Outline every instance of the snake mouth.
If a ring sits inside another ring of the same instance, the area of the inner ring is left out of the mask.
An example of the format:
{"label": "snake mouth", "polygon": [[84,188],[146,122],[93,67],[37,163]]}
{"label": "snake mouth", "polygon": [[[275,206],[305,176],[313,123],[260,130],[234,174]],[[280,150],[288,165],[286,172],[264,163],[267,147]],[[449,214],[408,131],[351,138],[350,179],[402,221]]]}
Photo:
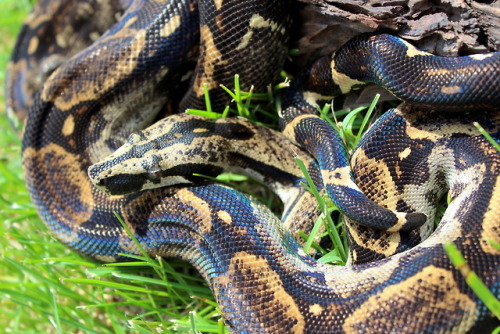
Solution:
{"label": "snake mouth", "polygon": [[102,189],[108,193],[112,195],[123,195],[132,193],[137,192],[142,190],[147,180],[142,174],[121,174],[101,179],[95,184],[98,188]]}

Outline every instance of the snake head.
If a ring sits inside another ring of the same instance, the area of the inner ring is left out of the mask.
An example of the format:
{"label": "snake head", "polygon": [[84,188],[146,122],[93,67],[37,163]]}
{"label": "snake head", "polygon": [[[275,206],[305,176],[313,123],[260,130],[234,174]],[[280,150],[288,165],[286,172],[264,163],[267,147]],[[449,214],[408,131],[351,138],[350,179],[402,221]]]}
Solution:
{"label": "snake head", "polygon": [[[208,136],[211,132],[202,127],[193,127],[189,121],[183,122],[183,115],[169,117],[154,124],[145,130],[132,133],[124,144],[104,160],[90,166],[88,170],[88,174],[93,184],[98,188],[112,195],[122,195],[155,188],[180,184],[199,182],[203,178],[192,174],[201,174],[211,176],[216,176],[222,172],[223,168],[207,161],[208,148],[201,145],[196,145],[197,138]],[[203,140],[204,145],[211,145],[212,141]]]}
{"label": "snake head", "polygon": [[145,146],[137,143],[136,138],[144,136],[139,132],[131,135],[128,142],[123,145],[115,152],[100,162],[90,166],[88,170],[88,174],[93,184],[98,188],[112,195],[123,195],[149,189],[177,184],[188,183],[192,182],[183,176],[186,172],[179,169],[174,159],[170,160],[155,148],[154,142],[150,142]]}
{"label": "snake head", "polygon": [[[88,174],[93,184],[97,187],[112,195],[121,195],[136,192],[157,186],[166,185],[162,180],[162,171],[160,167],[160,162],[164,159],[160,155],[143,150],[134,145],[133,140],[128,141],[115,152],[100,162],[89,167]],[[140,134],[135,133],[130,136],[135,137]]]}

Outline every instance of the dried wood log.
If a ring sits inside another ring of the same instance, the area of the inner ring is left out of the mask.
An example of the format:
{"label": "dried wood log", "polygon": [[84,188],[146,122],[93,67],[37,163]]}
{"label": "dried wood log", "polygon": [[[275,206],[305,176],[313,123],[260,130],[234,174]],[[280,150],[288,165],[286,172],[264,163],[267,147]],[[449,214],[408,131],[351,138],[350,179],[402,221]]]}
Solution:
{"label": "dried wood log", "polygon": [[369,0],[299,0],[306,4],[300,12],[301,25],[300,38],[297,45],[304,59],[331,53],[340,47],[345,41],[362,32],[383,31],[391,33],[410,41],[419,48],[438,55],[453,56],[500,50],[500,0],[485,0],[481,1],[465,0],[385,0],[381,1]]}

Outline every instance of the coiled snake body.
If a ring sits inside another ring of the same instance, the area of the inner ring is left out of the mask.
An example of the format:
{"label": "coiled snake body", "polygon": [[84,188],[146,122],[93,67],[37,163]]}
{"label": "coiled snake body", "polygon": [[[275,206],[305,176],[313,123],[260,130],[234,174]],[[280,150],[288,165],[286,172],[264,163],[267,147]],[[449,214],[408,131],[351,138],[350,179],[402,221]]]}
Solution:
{"label": "coiled snake body", "polygon": [[[286,55],[287,1],[135,1],[130,2],[118,22],[103,22],[106,33],[80,52],[83,46],[61,45],[64,34],[53,40],[38,35],[67,4],[41,1],[33,13],[39,20],[27,23],[17,44],[9,74],[8,89],[11,109],[21,116],[30,104],[23,142],[23,160],[28,188],[38,211],[54,234],[76,251],[101,261],[127,260],[118,253],[140,253],[113,214],[118,212],[148,254],[179,257],[191,262],[208,281],[231,332],[432,332],[473,332],[496,325],[483,303],[475,296],[444,253],[443,244],[454,241],[471,266],[498,297],[499,293],[500,253],[487,240],[500,242],[499,196],[499,152],[470,125],[476,120],[499,141],[499,90],[500,57],[497,53],[461,58],[439,58],[418,51],[398,39],[386,35],[362,36],[346,45],[332,58],[322,58],[295,80],[284,98],[285,108],[280,115],[283,134],[237,119],[208,120],[184,114],[172,115],[143,130],[154,121],[165,116],[166,104],[175,99],[199,51],[198,64],[188,92],[182,99],[180,109],[203,107],[203,86],[212,93],[215,108],[229,102],[217,88],[220,83],[229,86],[237,72],[242,82],[260,92],[276,78]],[[385,86],[406,103],[382,116],[366,135],[349,162],[339,136],[317,116],[313,103],[334,93],[335,87],[343,92],[368,80]],[[299,186],[303,176],[292,158],[297,156],[304,160],[315,180],[345,214],[352,248],[352,267],[333,267],[317,262],[304,253],[290,231],[299,228],[308,229],[309,220],[317,214],[310,195]],[[266,208],[247,196],[220,185],[202,182],[191,175],[195,172],[214,175],[228,169],[245,172],[270,185],[286,204],[281,221]],[[430,234],[437,201],[448,189],[453,200],[436,231]],[[37,85],[25,76],[46,67],[33,102],[27,97]],[[98,2],[73,2],[74,7],[105,6]],[[419,108],[465,109],[454,114]],[[121,11],[122,2],[109,4],[113,11]],[[63,60],[50,57],[56,49]],[[27,60],[43,57],[27,67]]]}

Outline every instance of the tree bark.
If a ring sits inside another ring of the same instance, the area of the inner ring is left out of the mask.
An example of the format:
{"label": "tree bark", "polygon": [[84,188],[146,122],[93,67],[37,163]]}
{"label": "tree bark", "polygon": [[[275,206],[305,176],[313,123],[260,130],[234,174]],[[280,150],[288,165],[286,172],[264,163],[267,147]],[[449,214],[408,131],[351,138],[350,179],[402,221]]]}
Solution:
{"label": "tree bark", "polygon": [[300,39],[297,44],[303,62],[319,56],[332,53],[348,40],[359,33],[365,32],[384,31],[401,37],[409,41],[420,49],[442,56],[453,56],[496,51],[500,49],[500,0],[484,0],[480,1],[466,0],[384,0],[380,1],[372,0],[299,0],[306,4],[300,12],[301,28],[299,33]]}

